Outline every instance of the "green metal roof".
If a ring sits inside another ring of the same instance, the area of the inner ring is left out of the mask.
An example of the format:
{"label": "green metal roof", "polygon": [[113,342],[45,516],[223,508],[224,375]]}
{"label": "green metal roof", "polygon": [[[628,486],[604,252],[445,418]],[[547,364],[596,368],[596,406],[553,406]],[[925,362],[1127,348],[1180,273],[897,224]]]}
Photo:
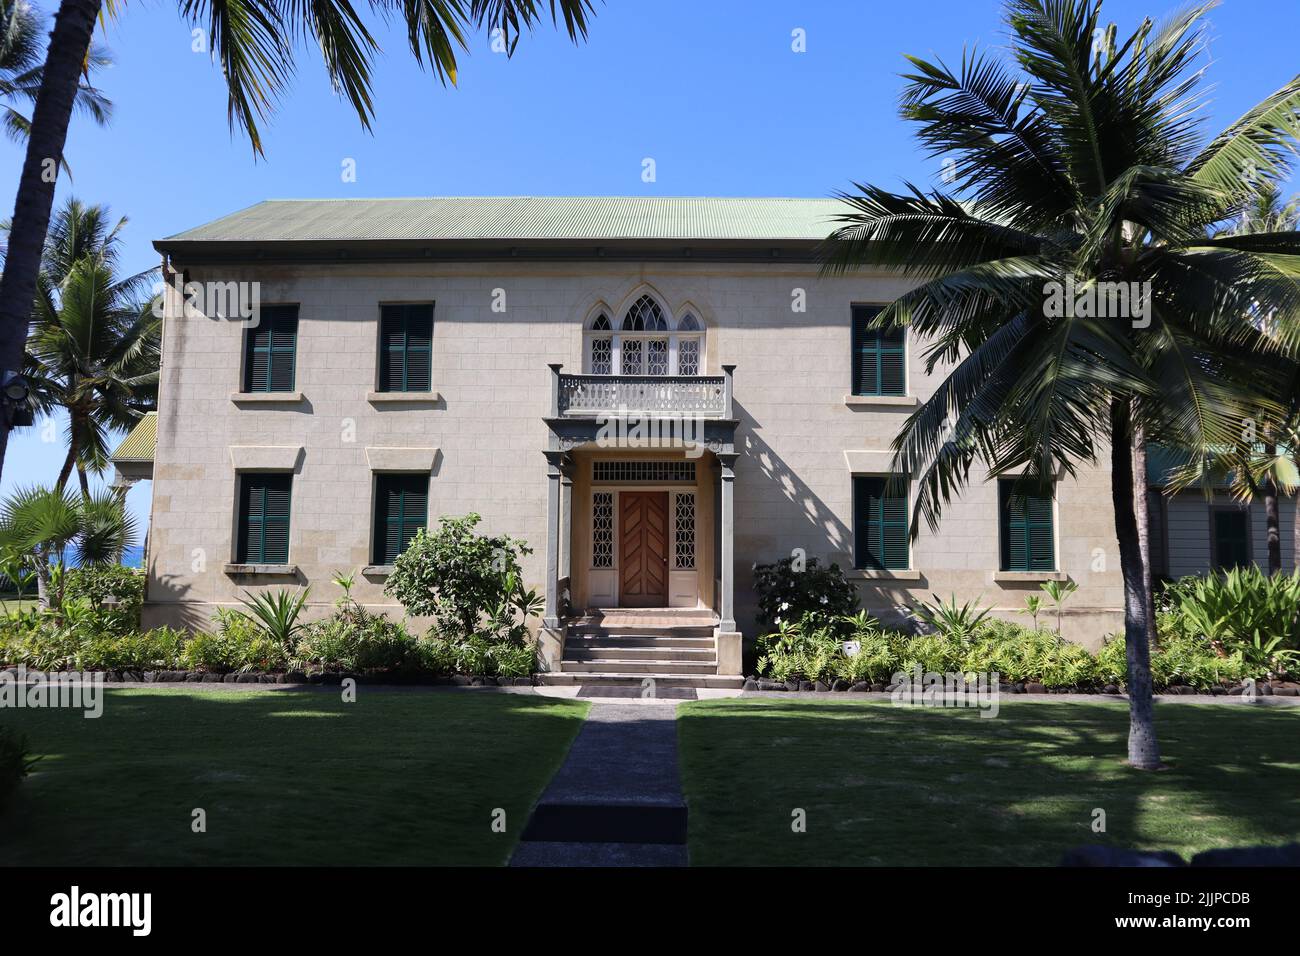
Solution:
{"label": "green metal roof", "polygon": [[515,196],[297,200],[269,200],[157,242],[159,249],[174,243],[275,242],[395,240],[433,241],[452,240],[822,240],[836,227],[831,218],[848,210],[841,201],[833,199],[720,197],[557,197]]}
{"label": "green metal roof", "polygon": [[147,412],[131,430],[112,454],[111,460],[115,462],[152,462],[155,455],[157,412]]}

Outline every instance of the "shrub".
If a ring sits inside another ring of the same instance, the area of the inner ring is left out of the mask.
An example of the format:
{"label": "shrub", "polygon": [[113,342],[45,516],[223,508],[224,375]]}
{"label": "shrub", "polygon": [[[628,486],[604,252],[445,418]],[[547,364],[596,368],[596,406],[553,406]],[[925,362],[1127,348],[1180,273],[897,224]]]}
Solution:
{"label": "shrub", "polygon": [[835,630],[833,621],[825,615],[814,612],[803,614],[797,622],[784,621],[779,624],[777,632],[761,636],[757,642],[759,674],[781,681],[799,679],[814,681],[832,678],[834,670],[844,656],[843,649]]}
{"label": "shrub", "polygon": [[37,761],[28,755],[26,739],[8,728],[0,727],[0,812],[5,809],[18,785]]}
{"label": "shrub", "polygon": [[484,614],[501,604],[521,577],[519,558],[532,552],[524,543],[505,535],[487,536],[474,532],[482,518],[472,513],[462,518],[442,517],[436,531],[431,534],[422,529],[396,559],[393,570],[385,584],[385,592],[396,598],[410,615],[433,616],[438,622],[440,634],[452,638],[466,639],[477,632]]}
{"label": "shrub", "polygon": [[164,627],[145,632],[132,632],[120,636],[96,635],[85,641],[79,649],[76,670],[138,670],[175,669],[182,666],[184,647],[190,635],[184,631]]}
{"label": "shrub", "polygon": [[806,613],[817,613],[838,617],[854,615],[858,607],[857,591],[843,578],[843,572],[836,563],[822,568],[816,558],[808,558],[801,563],[791,556],[771,564],[754,566],[754,588],[757,597],[759,622],[766,628],[777,627],[781,622],[800,621]]}
{"label": "shrub", "polygon": [[250,595],[247,591],[241,601],[248,610],[244,615],[260,629],[264,637],[276,644],[288,656],[294,652],[299,634],[303,626],[299,619],[309,594],[309,589],[293,592],[283,590]]}
{"label": "shrub", "polygon": [[186,643],[181,654],[181,664],[186,669],[225,673],[234,671],[271,670],[285,670],[289,661],[282,647],[268,636],[247,616],[237,611],[222,609],[216,613],[216,633],[203,632],[195,633]]}
{"label": "shrub", "polygon": [[117,564],[98,564],[66,570],[64,582],[64,605],[71,601],[86,600],[96,614],[96,629],[102,633],[124,635],[137,631],[140,625],[140,612],[144,597],[145,577],[143,572]]}
{"label": "shrub", "polygon": [[1300,574],[1269,576],[1252,565],[1205,577],[1183,578],[1166,587],[1161,596],[1161,616],[1169,629],[1184,636],[1200,637],[1230,653],[1239,647],[1272,645],[1275,650],[1300,649]]}
{"label": "shrub", "polygon": [[367,611],[355,603],[345,602],[329,618],[305,625],[295,656],[295,665],[306,670],[325,670],[361,673],[379,671],[409,671],[421,669],[424,662],[417,639],[408,632],[404,624]]}
{"label": "shrub", "polygon": [[895,640],[896,651],[899,661],[898,670],[911,674],[919,666],[922,672],[948,673],[960,671],[965,651],[961,644],[941,633],[912,636],[899,635]]}
{"label": "shrub", "polygon": [[980,626],[989,616],[991,610],[979,607],[973,600],[958,606],[954,593],[946,604],[934,594],[932,601],[923,602],[914,608],[915,615],[935,633],[964,648],[972,642]]}

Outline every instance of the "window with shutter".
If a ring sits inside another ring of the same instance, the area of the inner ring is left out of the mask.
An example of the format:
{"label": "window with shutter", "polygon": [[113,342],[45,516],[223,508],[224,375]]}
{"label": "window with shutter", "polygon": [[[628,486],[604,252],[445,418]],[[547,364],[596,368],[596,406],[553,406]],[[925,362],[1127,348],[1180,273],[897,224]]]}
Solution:
{"label": "window with shutter", "polygon": [[245,334],[244,392],[292,392],[295,386],[296,340],[298,324],[298,306],[294,305],[261,306],[257,325],[248,329]]}
{"label": "window with shutter", "polygon": [[376,565],[391,565],[419,530],[427,527],[429,474],[382,474],[376,476],[376,496],[374,513],[373,560]]}
{"label": "window with shutter", "polygon": [[907,570],[910,563],[907,495],[901,482],[882,477],[855,477],[854,482],[854,511],[855,567],[862,569],[887,570]]}
{"label": "window with shutter", "polygon": [[880,306],[853,306],[853,395],[905,395],[907,386],[905,367],[906,353],[904,345],[904,329],[871,329],[871,322],[880,312]]}
{"label": "window with shutter", "polygon": [[905,330],[901,328],[883,329],[870,328],[870,323],[882,311],[880,306],[854,306],[852,316],[852,391],[854,395],[869,396],[900,396],[905,394],[906,383],[905,368]]}
{"label": "window with shutter", "polygon": [[1249,517],[1247,510],[1235,508],[1217,508],[1211,511],[1215,569],[1227,570],[1247,566],[1250,562]]}
{"label": "window with shutter", "polygon": [[245,473],[240,476],[239,489],[239,524],[237,558],[238,563],[269,564],[288,564],[289,532],[292,473]]}
{"label": "window with shutter", "polygon": [[379,392],[422,392],[431,390],[431,363],[433,324],[433,304],[382,305],[380,321],[380,350]]}
{"label": "window with shutter", "polygon": [[1047,571],[1056,570],[1054,538],[1053,501],[1051,496],[1023,494],[1016,490],[1016,480],[1003,479],[999,481],[999,502],[1001,550],[1001,570],[1016,572]]}

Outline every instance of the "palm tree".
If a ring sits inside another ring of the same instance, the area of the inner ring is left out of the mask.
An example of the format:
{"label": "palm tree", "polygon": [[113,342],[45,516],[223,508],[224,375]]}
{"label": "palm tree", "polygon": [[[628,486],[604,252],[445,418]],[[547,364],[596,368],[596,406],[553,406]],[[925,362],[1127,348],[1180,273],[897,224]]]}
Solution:
{"label": "palm tree", "polygon": [[[1101,27],[1099,0],[1006,0],[1013,66],[977,51],[964,53],[959,71],[914,57],[900,110],[930,154],[944,157],[951,193],[895,192],[859,185],[827,246],[825,268],[830,274],[865,265],[896,269],[920,284],[882,310],[876,324],[907,326],[927,347],[928,368],[952,364],[934,392],[907,420],[894,444],[896,472],[918,479],[912,534],[922,518],[935,528],[945,504],[965,485],[977,457],[993,476],[1022,473],[1021,487],[1046,489],[1058,470],[1067,474],[1109,450],[1115,531],[1124,589],[1130,725],[1127,759],[1137,769],[1161,766],[1151,698],[1149,562],[1145,559],[1147,438],[1205,459],[1235,436],[1243,420],[1280,408],[1300,314],[1300,236],[1293,232],[1210,238],[1215,227],[1254,202],[1260,183],[1286,177],[1300,110],[1300,76],[1207,142],[1200,136],[1198,70],[1208,1],[1186,8],[1157,26],[1148,20],[1120,44],[1116,26]],[[1070,282],[1094,305],[1102,292],[1129,291],[1140,307],[1119,318],[1059,305]],[[1265,302],[1281,334],[1266,337],[1245,317]]]}
{"label": "palm tree", "polygon": [[[306,36],[319,51],[333,88],[348,100],[367,130],[374,115],[370,72],[379,47],[361,15],[348,0],[299,3],[287,0],[178,0],[179,14],[192,25],[205,28],[228,87],[228,122],[245,130],[256,153],[263,152],[258,124],[270,115],[294,74],[297,43]],[[70,118],[91,45],[95,22],[102,12],[113,15],[117,0],[60,0],[31,120],[25,159],[18,186],[4,271],[0,283],[0,372],[19,369],[31,305],[36,296],[41,254],[53,204],[55,182],[47,167],[46,158],[62,156]],[[508,53],[513,51],[522,31],[531,31],[548,10],[553,24],[561,21],[573,42],[586,37],[594,0],[370,0],[369,7],[382,20],[394,15],[406,28],[410,52],[423,67],[426,56],[440,81],[456,83],[457,48],[466,49],[468,33],[476,28],[499,31]],[[11,425],[11,413],[0,406],[0,473]]]}
{"label": "palm tree", "polygon": [[[25,0],[0,0],[0,123],[12,140],[25,142],[30,134],[31,120],[15,103],[35,103],[41,85],[43,74],[41,63],[42,43],[45,30],[44,17]],[[111,115],[111,103],[102,93],[83,79],[79,83],[73,104],[89,115],[98,125],[106,125]],[[91,47],[83,74],[111,65],[111,59],[101,50]]]}
{"label": "palm tree", "polygon": [[[1292,402],[1282,419],[1257,423],[1259,428],[1246,430],[1238,447],[1225,458],[1224,465],[1237,498],[1247,501],[1262,497],[1265,514],[1268,572],[1271,576],[1281,573],[1281,545],[1279,493],[1300,494],[1300,476],[1297,472],[1296,456],[1300,451],[1297,440],[1300,436],[1300,377],[1297,377]],[[1242,236],[1296,231],[1300,226],[1300,195],[1283,202],[1281,189],[1275,182],[1263,180],[1254,201],[1243,209],[1240,220],[1218,232],[1222,236]],[[1296,556],[1300,556],[1300,521],[1293,530]],[[1262,445],[1255,440],[1262,429]],[[1270,328],[1270,322],[1260,322],[1265,329]]]}
{"label": "palm tree", "polygon": [[144,298],[145,285],[153,270],[120,279],[116,276],[117,236],[125,220],[113,224],[105,207],[69,200],[55,218],[47,241],[24,367],[34,409],[47,415],[62,409],[68,414],[68,452],[54,488],[61,493],[75,466],[84,496],[89,496],[87,472],[102,473],[108,465],[110,433],[128,429],[156,405],[161,324]]}
{"label": "palm tree", "polygon": [[58,609],[62,603],[62,575],[58,587],[51,589],[52,566],[65,566],[69,549],[74,550],[81,565],[118,562],[135,537],[135,523],[119,498],[109,492],[86,499],[44,488],[34,487],[18,491],[0,505],[0,549],[19,552],[35,571],[39,602],[42,607]]}

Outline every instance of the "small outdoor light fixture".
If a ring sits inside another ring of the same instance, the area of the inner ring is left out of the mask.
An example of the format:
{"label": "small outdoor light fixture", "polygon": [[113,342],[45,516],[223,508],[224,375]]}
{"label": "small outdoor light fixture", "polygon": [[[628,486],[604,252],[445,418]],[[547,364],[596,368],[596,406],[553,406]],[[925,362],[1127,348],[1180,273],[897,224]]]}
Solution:
{"label": "small outdoor light fixture", "polygon": [[25,380],[18,373],[6,370],[3,374],[2,386],[4,397],[9,401],[15,404],[25,402],[29,394],[29,388]]}

